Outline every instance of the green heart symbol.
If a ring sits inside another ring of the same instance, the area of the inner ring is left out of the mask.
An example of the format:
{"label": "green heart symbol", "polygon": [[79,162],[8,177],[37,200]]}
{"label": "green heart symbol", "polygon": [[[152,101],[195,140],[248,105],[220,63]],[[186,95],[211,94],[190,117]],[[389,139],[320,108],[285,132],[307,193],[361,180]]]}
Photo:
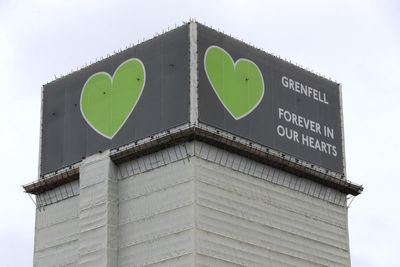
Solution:
{"label": "green heart symbol", "polygon": [[247,59],[241,58],[234,62],[229,53],[223,49],[217,46],[210,46],[206,51],[204,58],[204,67],[209,81],[216,94],[223,105],[236,120],[238,120],[248,115],[256,108],[263,98],[264,92],[264,81],[260,70],[255,63]]}
{"label": "green heart symbol", "polygon": [[138,58],[131,58],[119,65],[112,77],[107,72],[98,72],[89,77],[82,90],[80,102],[81,112],[89,125],[100,134],[107,138],[112,139],[125,123],[135,107],[143,91],[145,83],[145,69],[143,64]]}

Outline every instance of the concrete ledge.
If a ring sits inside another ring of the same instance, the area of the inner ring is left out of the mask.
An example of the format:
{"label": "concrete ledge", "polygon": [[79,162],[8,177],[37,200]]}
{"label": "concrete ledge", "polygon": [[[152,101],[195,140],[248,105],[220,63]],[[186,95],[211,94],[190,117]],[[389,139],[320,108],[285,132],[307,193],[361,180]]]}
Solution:
{"label": "concrete ledge", "polygon": [[[199,123],[199,125],[195,126],[186,124],[137,141],[110,151],[109,155],[111,159],[116,165],[160,150],[187,141],[198,140],[227,150],[277,168],[335,189],[343,193],[350,194],[355,196],[360,194],[363,190],[363,186],[348,181],[344,175],[311,164],[289,155],[274,150],[210,126]],[[23,186],[25,192],[36,195],[79,178],[79,165],[75,165],[58,172],[46,175],[45,178]]]}
{"label": "concrete ledge", "polygon": [[56,172],[52,175],[46,176],[46,177],[33,182],[22,186],[26,193],[37,195],[48,191],[60,186],[79,179],[79,166],[72,167],[72,166],[63,171]]}

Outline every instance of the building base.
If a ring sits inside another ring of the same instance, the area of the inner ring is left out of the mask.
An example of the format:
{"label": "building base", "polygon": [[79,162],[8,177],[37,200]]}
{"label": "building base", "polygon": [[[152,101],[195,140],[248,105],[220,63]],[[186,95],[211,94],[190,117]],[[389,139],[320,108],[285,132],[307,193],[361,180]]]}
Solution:
{"label": "building base", "polygon": [[112,162],[107,152],[86,158],[80,167],[78,180],[38,195],[38,197],[53,199],[52,203],[37,210],[36,217],[34,266],[350,266],[346,197],[344,193],[239,155],[198,141],[192,141],[179,144],[117,165]]}

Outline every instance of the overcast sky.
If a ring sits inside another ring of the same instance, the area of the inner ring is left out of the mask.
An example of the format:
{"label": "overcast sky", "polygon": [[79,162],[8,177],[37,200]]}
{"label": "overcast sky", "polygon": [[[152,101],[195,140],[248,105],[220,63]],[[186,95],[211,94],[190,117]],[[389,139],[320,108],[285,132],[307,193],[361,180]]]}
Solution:
{"label": "overcast sky", "polygon": [[343,87],[347,173],[350,180],[364,185],[365,191],[352,202],[349,211],[349,228],[352,263],[357,267],[380,266],[400,266],[400,193],[399,157],[400,145],[400,1],[265,1],[247,0],[157,1],[118,1],[70,0],[66,1],[46,0],[12,1],[0,0],[0,95],[1,149],[0,158],[2,173],[0,200],[0,252],[1,266],[28,266],[32,264],[35,207],[28,195],[23,193],[21,185],[37,179],[40,101],[41,85],[54,79],[55,75],[66,74],[114,51],[180,24],[192,18],[232,35],[249,43],[320,73],[341,83]]}

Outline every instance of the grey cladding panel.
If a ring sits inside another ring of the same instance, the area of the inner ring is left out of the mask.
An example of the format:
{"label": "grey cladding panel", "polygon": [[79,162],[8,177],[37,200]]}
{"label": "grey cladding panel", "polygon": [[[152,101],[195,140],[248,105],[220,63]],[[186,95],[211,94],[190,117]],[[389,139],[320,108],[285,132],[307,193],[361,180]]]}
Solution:
{"label": "grey cladding panel", "polygon": [[[215,31],[202,25],[198,25],[198,46],[199,100],[199,121],[206,124],[213,126],[258,143],[265,146],[339,173],[343,173],[343,161],[341,127],[339,91],[339,85],[333,82],[318,76],[223,34]],[[227,51],[235,62],[241,58],[249,59],[257,65],[261,72],[264,82],[264,94],[260,102],[251,113],[237,120],[228,112],[217,96],[206,74],[204,59],[206,51],[210,46],[217,46]],[[321,134],[284,120],[283,116],[279,117],[279,109],[285,110],[292,114],[319,123],[321,128]],[[299,83],[318,90],[327,100],[328,104],[307,95],[284,86],[283,77]],[[296,131],[298,135],[298,141],[279,135],[277,129],[284,129]],[[327,137],[323,131],[324,124],[334,130],[334,138]],[[313,143],[313,147],[307,145],[307,141],[312,137],[319,142],[320,148]],[[328,152],[328,145],[336,147],[336,157],[331,146]],[[322,149],[322,142],[326,144]]]}
{"label": "grey cladding panel", "polygon": [[[131,48],[50,83],[44,86],[42,124],[41,174],[45,174],[78,162],[83,158],[103,150],[115,148],[173,127],[189,122],[189,39],[188,24]],[[146,81],[142,94],[133,111],[119,132],[111,139],[106,138],[94,131],[85,121],[80,110],[80,99],[82,88],[89,77],[98,72],[106,72],[112,75],[118,66],[129,58],[138,58],[143,62],[146,72]]]}

